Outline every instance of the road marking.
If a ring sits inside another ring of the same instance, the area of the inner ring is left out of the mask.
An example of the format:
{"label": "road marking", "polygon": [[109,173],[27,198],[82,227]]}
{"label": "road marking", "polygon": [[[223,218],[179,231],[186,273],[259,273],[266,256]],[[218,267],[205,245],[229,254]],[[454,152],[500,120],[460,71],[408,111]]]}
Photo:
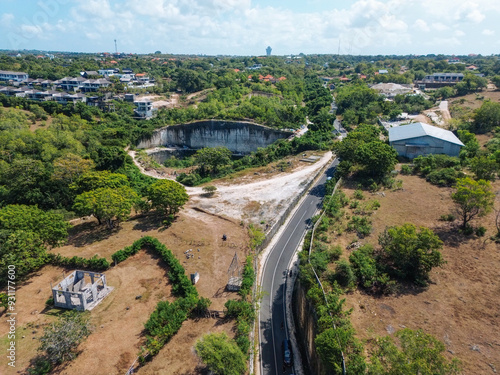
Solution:
{"label": "road marking", "polygon": [[[290,241],[293,234],[301,222],[302,218],[305,216],[306,212],[304,210],[304,212],[297,223],[287,241],[283,247],[278,258],[272,275],[271,290],[270,297],[270,301],[271,302],[271,298],[275,298],[271,295],[274,291],[274,281],[278,264],[282,256],[285,249]],[[270,302],[271,321],[271,330],[272,336],[273,352],[275,364],[275,367],[276,371],[278,370],[276,350],[274,349],[276,348],[274,336],[273,320],[272,307],[272,302],[271,304]]]}

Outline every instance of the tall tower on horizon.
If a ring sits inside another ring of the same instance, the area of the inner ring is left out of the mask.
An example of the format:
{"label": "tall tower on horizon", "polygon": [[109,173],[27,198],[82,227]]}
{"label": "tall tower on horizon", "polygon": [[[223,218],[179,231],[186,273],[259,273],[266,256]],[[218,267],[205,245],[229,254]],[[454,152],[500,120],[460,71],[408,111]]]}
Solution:
{"label": "tall tower on horizon", "polygon": [[266,54],[267,56],[271,56],[272,49],[269,45],[266,49]]}

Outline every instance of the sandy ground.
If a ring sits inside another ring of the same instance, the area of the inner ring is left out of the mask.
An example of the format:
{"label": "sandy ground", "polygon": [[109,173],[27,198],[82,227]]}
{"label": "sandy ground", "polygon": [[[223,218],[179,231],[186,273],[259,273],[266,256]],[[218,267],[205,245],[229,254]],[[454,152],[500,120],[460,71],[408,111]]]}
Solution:
{"label": "sandy ground", "polygon": [[171,94],[170,98],[166,100],[165,101],[163,97],[156,95],[148,95],[142,96],[138,99],[143,100],[151,100],[152,102],[153,108],[157,109],[162,108],[173,108],[178,106],[179,102],[179,95],[177,94]]}
{"label": "sandy ground", "polygon": [[[204,210],[214,214],[227,216],[232,218],[251,221],[255,223],[264,222],[270,226],[277,220],[288,207],[288,202],[296,196],[297,192],[301,191],[310,178],[314,175],[332,159],[332,152],[326,152],[315,163],[301,162],[299,157],[292,158],[291,162],[292,166],[291,170],[286,172],[278,172],[273,169],[266,169],[246,175],[239,179],[214,181],[209,184],[218,187],[215,195],[209,198],[204,197],[202,187],[185,187],[190,197],[190,203]],[[161,174],[154,170],[146,170],[137,162],[134,151],[127,151],[143,174],[161,179],[168,178],[173,180],[174,176]],[[308,152],[306,156],[316,155],[320,154]]]}

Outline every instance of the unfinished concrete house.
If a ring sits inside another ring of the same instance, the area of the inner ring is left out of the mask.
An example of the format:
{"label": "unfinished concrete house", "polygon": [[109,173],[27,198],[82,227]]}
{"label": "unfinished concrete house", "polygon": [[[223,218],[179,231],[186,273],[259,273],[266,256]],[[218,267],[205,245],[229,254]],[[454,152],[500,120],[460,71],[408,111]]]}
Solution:
{"label": "unfinished concrete house", "polygon": [[112,287],[107,286],[105,274],[101,273],[86,271],[76,270],[66,277],[53,288],[51,284],[53,298],[55,307],[78,310],[79,311],[92,310],[98,304],[112,291]]}

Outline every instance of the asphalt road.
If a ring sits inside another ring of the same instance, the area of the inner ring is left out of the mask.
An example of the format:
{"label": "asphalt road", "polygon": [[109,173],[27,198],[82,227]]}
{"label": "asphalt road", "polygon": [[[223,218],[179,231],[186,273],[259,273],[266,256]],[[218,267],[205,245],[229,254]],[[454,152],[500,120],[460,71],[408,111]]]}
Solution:
{"label": "asphalt road", "polygon": [[335,159],[334,161],[312,189],[311,189],[286,226],[270,252],[262,270],[261,289],[265,292],[261,302],[259,325],[260,359],[261,375],[290,374],[294,373],[293,367],[285,367],[283,361],[283,341],[288,339],[288,329],[285,317],[285,285],[289,264],[304,234],[311,224],[311,217],[315,215],[320,207],[324,194],[324,186],[327,176],[333,176],[335,167],[339,162]]}

